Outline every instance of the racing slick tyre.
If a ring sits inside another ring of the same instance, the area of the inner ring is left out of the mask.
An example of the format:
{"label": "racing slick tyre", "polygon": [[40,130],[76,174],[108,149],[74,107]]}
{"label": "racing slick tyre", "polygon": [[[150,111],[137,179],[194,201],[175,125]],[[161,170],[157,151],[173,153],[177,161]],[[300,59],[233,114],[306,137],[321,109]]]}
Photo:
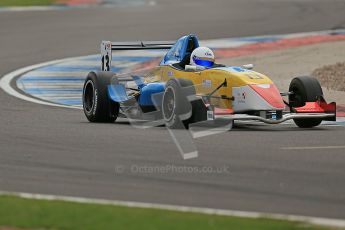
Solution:
{"label": "racing slick tyre", "polygon": [[84,84],[82,97],[83,101],[83,110],[85,115],[90,122],[98,122],[111,123],[115,121],[118,115],[119,111],[119,103],[113,101],[109,98],[108,93],[107,87],[111,84],[111,80],[114,74],[110,72],[90,72],[87,77]]}
{"label": "racing slick tyre", "polygon": [[193,108],[192,104],[188,99],[189,96],[192,96],[196,94],[192,81],[185,79],[175,78],[177,79],[171,79],[167,82],[164,93],[162,101],[162,114],[165,121],[167,127],[171,128],[176,129],[188,128],[189,123],[192,121],[192,116]]}
{"label": "racing slick tyre", "polygon": [[196,123],[204,121],[208,120],[207,119],[207,108],[204,103],[202,99],[196,99],[198,100],[194,100],[191,102],[192,108],[192,115],[188,121],[188,124]]}
{"label": "racing slick tyre", "polygon": [[[304,106],[306,102],[313,102],[317,101],[319,97],[323,96],[323,92],[320,84],[317,79],[309,76],[303,76],[301,77],[297,77],[292,80],[289,87],[289,92],[293,92],[293,94],[289,95],[289,104],[293,107],[299,107]],[[299,127],[304,128],[309,128],[317,126],[322,122],[322,119],[308,118],[303,119],[294,119],[295,124]]]}

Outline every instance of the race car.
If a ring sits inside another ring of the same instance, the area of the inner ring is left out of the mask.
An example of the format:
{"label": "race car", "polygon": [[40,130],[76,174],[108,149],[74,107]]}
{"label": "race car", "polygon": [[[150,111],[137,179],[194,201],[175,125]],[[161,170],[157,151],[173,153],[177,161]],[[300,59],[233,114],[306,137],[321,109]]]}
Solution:
{"label": "race car", "polygon": [[[278,124],[292,119],[298,127],[309,128],[320,125],[323,120],[336,121],[336,102],[328,103],[324,100],[322,88],[315,78],[308,76],[297,77],[292,80],[288,91],[281,93],[271,79],[263,74],[253,71],[253,65],[229,66],[214,63],[214,55],[211,50],[200,46],[198,38],[194,35],[187,35],[182,37],[175,42],[154,42],[120,43],[105,41],[101,42],[102,72],[89,72],[86,78],[83,89],[83,110],[89,122],[113,122],[120,116],[126,117],[133,121],[148,121],[156,125],[164,124],[170,128],[187,128],[193,124],[212,122],[219,120],[227,120],[231,122],[238,120],[255,120],[270,124]],[[127,74],[118,74],[110,71],[113,51],[118,50],[146,50],[149,49],[164,49],[168,50],[158,66],[144,73],[140,72],[134,72]]]}

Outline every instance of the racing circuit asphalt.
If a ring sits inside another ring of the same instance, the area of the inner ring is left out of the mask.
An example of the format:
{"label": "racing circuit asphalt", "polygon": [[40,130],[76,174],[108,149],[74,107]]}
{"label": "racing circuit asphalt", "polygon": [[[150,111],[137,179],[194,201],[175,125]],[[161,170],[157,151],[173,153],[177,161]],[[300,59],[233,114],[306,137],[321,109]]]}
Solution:
{"label": "racing circuit asphalt", "polygon": [[[324,126],[310,130],[303,130],[290,125],[273,126],[261,125],[240,126],[229,132],[197,139],[195,143],[199,151],[199,158],[183,161],[165,128],[161,127],[143,130],[135,129],[124,120],[114,124],[92,124],[87,122],[82,111],[38,105],[14,98],[0,91],[0,190],[126,200],[251,211],[259,211],[339,218],[345,218],[345,169],[344,128]],[[92,9],[40,12],[0,12],[0,76],[18,68],[46,61],[67,57],[98,53],[100,40],[150,40],[175,39],[185,33],[196,33],[201,39],[311,31],[345,27],[345,1],[278,0],[230,0],[204,1],[160,0],[153,6],[111,9]],[[170,174],[129,172],[132,166],[162,166],[166,165],[185,166],[209,166],[214,168],[228,166],[228,170],[221,173],[176,173]],[[324,146],[316,149],[290,149],[285,147],[300,147],[304,146]]]}

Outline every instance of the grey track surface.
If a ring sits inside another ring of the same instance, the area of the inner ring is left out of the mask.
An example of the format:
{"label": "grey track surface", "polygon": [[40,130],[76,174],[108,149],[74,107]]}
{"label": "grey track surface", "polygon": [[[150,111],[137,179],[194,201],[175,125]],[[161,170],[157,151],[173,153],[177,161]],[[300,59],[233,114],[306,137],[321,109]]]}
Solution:
{"label": "grey track surface", "polygon": [[[281,147],[296,146],[343,146],[345,130],[340,127],[323,127],[310,130],[302,130],[289,125],[277,126],[241,126],[228,133],[198,139],[195,141],[201,156],[195,160],[183,161],[164,127],[142,130],[134,129],[124,121],[113,124],[91,124],[86,121],[81,111],[49,107],[21,101],[0,91],[0,190],[41,193],[185,205],[253,211],[275,212],[339,218],[345,218],[345,149],[309,150],[282,150]],[[279,0],[250,0],[182,1],[160,0],[155,6],[111,9],[74,10],[67,11],[0,13],[0,75],[24,66],[59,58],[97,53],[100,40],[174,39],[185,33],[197,33],[201,39],[323,30],[345,26],[345,1]],[[142,174],[129,172],[132,165],[164,166],[168,164],[179,166],[211,166],[216,167],[229,166],[230,173],[213,174],[174,173],[170,174]],[[125,172],[120,174],[114,169],[124,165]]]}

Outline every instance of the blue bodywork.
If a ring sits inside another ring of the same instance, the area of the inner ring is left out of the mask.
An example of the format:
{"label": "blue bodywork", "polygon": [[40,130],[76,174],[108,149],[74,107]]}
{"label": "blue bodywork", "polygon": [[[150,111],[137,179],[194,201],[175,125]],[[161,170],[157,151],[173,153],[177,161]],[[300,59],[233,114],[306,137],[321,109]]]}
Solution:
{"label": "blue bodywork", "polygon": [[161,65],[167,65],[180,62],[187,56],[191,54],[191,53],[190,49],[189,51],[188,48],[189,42],[191,39],[194,45],[193,49],[199,47],[199,43],[198,38],[194,35],[186,35],[177,40],[177,41],[174,46],[170,49],[164,57],[160,64]]}
{"label": "blue bodywork", "polygon": [[113,100],[115,102],[124,102],[129,100],[130,99],[127,94],[125,86],[121,84],[117,84],[113,85],[108,85],[108,94],[111,100]]}
{"label": "blue bodywork", "polygon": [[[194,35],[186,35],[177,40],[177,41],[164,57],[159,65],[167,65],[177,63],[189,58],[192,51],[199,46],[198,38]],[[159,96],[154,98],[155,101],[153,101],[152,95],[161,95],[158,93],[163,93],[165,89],[165,83],[151,83],[145,84],[139,76],[132,76],[133,79],[138,87],[140,91],[138,102],[140,106],[153,106],[158,103],[159,105],[161,98]],[[111,100],[121,103],[129,100],[132,98],[127,95],[125,86],[122,84],[117,84],[113,85],[108,85],[108,94]]]}
{"label": "blue bodywork", "polygon": [[[165,88],[165,84],[163,83],[150,83],[141,89],[139,99],[138,101],[140,106],[154,106],[154,105],[153,98],[152,100],[153,95],[160,95],[158,94],[164,92]],[[159,98],[157,102],[157,99],[155,103],[160,104],[160,99]]]}
{"label": "blue bodywork", "polygon": [[[137,78],[136,83],[141,82],[138,86],[140,92],[138,100],[139,105],[142,106],[154,106],[155,104],[160,104],[161,102],[161,98],[159,98],[159,92],[160,93],[164,92],[165,88],[165,83],[153,83],[145,84],[140,81]],[[121,103],[127,101],[131,99],[131,97],[128,97],[125,86],[122,84],[117,84],[113,85],[109,85],[108,88],[108,94],[111,100]],[[153,95],[157,95],[158,97],[155,97],[155,103],[154,103],[153,99]]]}

